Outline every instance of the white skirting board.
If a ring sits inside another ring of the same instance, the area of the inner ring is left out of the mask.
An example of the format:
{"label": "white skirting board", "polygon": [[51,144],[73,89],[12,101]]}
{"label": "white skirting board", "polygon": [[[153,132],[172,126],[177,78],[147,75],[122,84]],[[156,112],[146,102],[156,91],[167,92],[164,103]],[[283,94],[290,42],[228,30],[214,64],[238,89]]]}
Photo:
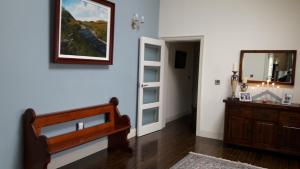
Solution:
{"label": "white skirting board", "polygon": [[189,114],[192,114],[189,112],[184,112],[182,113],[177,114],[167,117],[166,118],[166,123],[168,123],[175,120],[180,118]]}
{"label": "white skirting board", "polygon": [[[105,149],[107,148],[108,141],[106,137],[88,143],[71,149],[64,151],[61,153],[56,154],[52,156],[51,157],[51,161],[48,166],[48,169],[56,169],[60,167],[64,166],[78,160],[88,156]],[[128,139],[132,138],[136,136],[136,129],[131,129],[129,134],[128,135]]]}
{"label": "white skirting board", "polygon": [[200,132],[196,135],[198,136],[208,138],[219,140],[223,140],[223,133],[219,133],[211,132],[200,130]]}

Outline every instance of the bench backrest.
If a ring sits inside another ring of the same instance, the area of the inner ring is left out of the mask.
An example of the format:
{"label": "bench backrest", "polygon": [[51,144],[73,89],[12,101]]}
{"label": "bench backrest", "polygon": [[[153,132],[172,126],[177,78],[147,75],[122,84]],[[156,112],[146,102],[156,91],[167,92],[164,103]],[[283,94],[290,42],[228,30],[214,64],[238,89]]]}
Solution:
{"label": "bench backrest", "polygon": [[83,108],[70,110],[61,112],[51,113],[43,115],[36,116],[33,126],[35,129],[36,135],[40,135],[41,133],[41,128],[62,123],[71,121],[85,118],[94,116],[99,115],[105,114],[105,123],[99,125],[104,128],[109,127],[114,127],[115,123],[115,117],[114,119],[115,113],[115,105],[111,103],[107,104],[95,106]]}

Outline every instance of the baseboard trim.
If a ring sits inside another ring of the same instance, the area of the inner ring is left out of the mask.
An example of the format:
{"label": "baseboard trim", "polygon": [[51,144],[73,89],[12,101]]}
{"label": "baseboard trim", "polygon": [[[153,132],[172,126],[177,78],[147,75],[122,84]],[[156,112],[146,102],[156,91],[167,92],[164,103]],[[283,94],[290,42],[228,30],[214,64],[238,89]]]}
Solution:
{"label": "baseboard trim", "polygon": [[[106,149],[108,144],[108,141],[106,137],[99,139],[83,145],[73,148],[51,156],[51,163],[49,163],[48,168],[49,169],[56,169],[86,157],[102,150]],[[136,129],[134,128],[132,129],[131,129],[129,134],[128,135],[128,139],[132,138],[136,136]]]}
{"label": "baseboard trim", "polygon": [[219,140],[223,140],[223,133],[219,133],[211,132],[200,130],[200,132],[196,135],[198,136],[208,138]]}
{"label": "baseboard trim", "polygon": [[128,139],[130,139],[134,137],[136,137],[136,130],[137,129],[133,128],[129,131],[131,132],[128,134]]}
{"label": "baseboard trim", "polygon": [[166,123],[168,123],[175,120],[180,118],[186,115],[191,114],[189,113],[183,112],[185,113],[181,113],[167,117],[166,118]]}

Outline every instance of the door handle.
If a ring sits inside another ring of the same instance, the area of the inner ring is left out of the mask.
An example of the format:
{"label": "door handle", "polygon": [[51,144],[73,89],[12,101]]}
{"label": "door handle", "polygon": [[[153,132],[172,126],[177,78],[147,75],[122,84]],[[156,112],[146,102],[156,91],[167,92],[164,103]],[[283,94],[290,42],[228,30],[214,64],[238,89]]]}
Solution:
{"label": "door handle", "polygon": [[147,84],[142,84],[141,87],[146,87],[150,85]]}

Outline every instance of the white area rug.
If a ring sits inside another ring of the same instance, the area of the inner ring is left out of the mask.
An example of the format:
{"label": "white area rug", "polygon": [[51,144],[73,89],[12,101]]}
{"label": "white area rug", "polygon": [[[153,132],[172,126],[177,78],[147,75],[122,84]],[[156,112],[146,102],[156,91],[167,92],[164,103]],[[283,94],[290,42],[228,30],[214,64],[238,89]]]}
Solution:
{"label": "white area rug", "polygon": [[169,169],[265,169],[263,168],[244,163],[232,161],[214,157],[196,153],[190,152],[189,154],[172,167]]}

